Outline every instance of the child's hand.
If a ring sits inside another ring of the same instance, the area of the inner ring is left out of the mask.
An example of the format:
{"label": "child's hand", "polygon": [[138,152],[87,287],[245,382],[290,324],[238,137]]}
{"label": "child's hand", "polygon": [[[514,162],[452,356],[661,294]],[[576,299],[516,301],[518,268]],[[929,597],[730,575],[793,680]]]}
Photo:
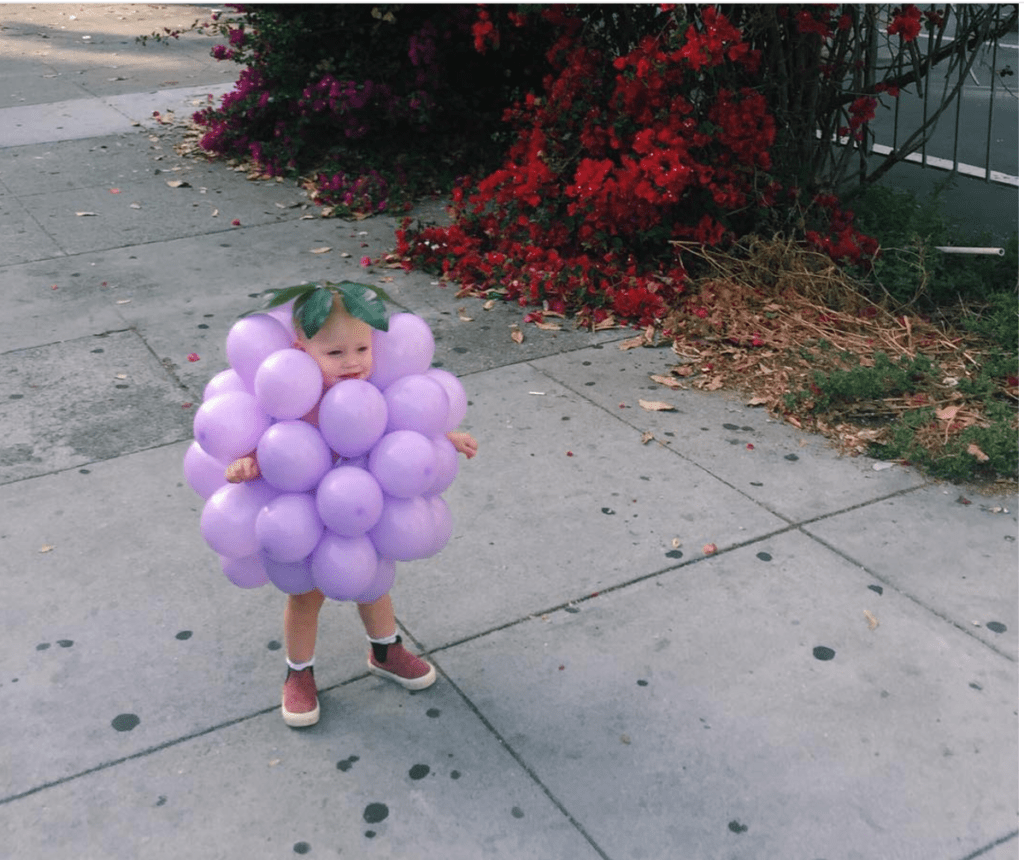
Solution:
{"label": "child's hand", "polygon": [[239,483],[254,480],[260,477],[260,472],[256,457],[249,455],[236,460],[228,466],[225,472],[225,479],[231,483]]}
{"label": "child's hand", "polygon": [[464,454],[468,459],[472,459],[476,455],[478,448],[477,440],[470,434],[462,432],[448,432],[447,437],[452,443],[458,452]]}

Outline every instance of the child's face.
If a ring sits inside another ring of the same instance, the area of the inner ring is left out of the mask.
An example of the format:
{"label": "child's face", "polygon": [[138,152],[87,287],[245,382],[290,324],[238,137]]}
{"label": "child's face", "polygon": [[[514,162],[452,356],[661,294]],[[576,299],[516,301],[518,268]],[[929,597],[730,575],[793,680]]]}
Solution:
{"label": "child's face", "polygon": [[367,379],[373,370],[372,357],[371,326],[337,309],[332,312],[324,326],[309,340],[300,334],[295,346],[310,355],[316,361],[322,372],[326,389],[345,379]]}

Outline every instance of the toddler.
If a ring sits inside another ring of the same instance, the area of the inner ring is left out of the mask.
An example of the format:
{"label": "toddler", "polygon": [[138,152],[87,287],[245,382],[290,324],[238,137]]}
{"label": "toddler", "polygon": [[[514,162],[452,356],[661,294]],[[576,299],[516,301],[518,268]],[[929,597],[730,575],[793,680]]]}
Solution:
{"label": "toddler", "polygon": [[[288,669],[282,695],[282,714],[287,725],[294,727],[311,726],[319,720],[319,705],[313,673],[314,653],[319,613],[326,598],[318,589],[306,593],[288,596],[284,614],[284,631]],[[331,309],[323,325],[310,337],[305,336],[301,325],[294,326],[299,333],[294,346],[310,355],[320,367],[325,391],[340,381],[348,379],[368,379],[373,369],[371,326],[348,312],[336,294]],[[391,596],[386,594],[372,603],[356,605],[371,645],[368,663],[370,672],[393,681],[410,690],[424,689],[435,682],[435,667],[405,649],[398,634]],[[253,480],[260,476],[259,465],[254,453],[234,461],[226,470],[225,477],[232,483]],[[458,452],[471,459],[477,452],[477,442],[469,433],[451,432],[446,434]],[[303,419],[318,425],[319,403]]]}

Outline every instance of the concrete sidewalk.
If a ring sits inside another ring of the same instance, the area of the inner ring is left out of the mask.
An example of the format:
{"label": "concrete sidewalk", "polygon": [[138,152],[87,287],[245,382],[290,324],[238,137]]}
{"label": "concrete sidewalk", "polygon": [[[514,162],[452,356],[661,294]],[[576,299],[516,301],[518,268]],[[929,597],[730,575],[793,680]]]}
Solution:
{"label": "concrete sidewalk", "polygon": [[[153,123],[152,111],[185,113],[232,82],[201,36],[143,48],[133,37],[200,17],[193,7],[0,5],[0,278],[4,297],[0,319],[0,731],[0,858],[282,858],[297,855],[425,860],[641,858],[683,860],[1007,860],[1018,855],[1018,501],[927,481],[912,469],[848,457],[722,392],[669,391],[648,378],[674,363],[670,351],[617,348],[633,332],[543,332],[527,325],[521,346],[508,336],[522,309],[456,299],[425,275],[358,264],[393,247],[394,219],[321,220],[301,189],[175,155],[175,129]],[[437,685],[412,694],[366,673],[366,640],[350,606],[325,606],[316,658],[323,717],[311,730],[289,730],[280,717],[282,595],[271,586],[248,592],[230,585],[198,532],[201,501],[182,480],[181,464],[205,381],[225,366],[224,335],[262,290],[316,278],[370,280],[432,325],[438,363],[461,377],[471,403],[465,426],[482,445],[448,493],[456,532],[442,555],[400,567],[394,596],[404,637],[439,667]],[[639,398],[669,400],[676,412],[645,412]]]}

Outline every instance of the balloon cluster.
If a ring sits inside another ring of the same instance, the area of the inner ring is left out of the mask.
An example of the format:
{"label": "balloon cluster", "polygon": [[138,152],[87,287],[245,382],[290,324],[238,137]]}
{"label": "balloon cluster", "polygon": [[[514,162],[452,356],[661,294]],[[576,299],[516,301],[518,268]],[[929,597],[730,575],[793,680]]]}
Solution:
{"label": "balloon cluster", "polygon": [[[443,548],[452,533],[452,515],[441,495],[455,480],[459,455],[445,434],[458,426],[466,413],[466,394],[456,376],[432,367],[434,339],[425,321],[407,312],[391,315],[387,332],[372,330],[373,371],[368,380],[342,380],[323,393],[323,375],[313,358],[292,346],[295,339],[287,307],[241,319],[229,331],[226,347],[230,367],[210,379],[194,421],[195,439],[183,458],[186,481],[206,501],[199,524],[203,538],[220,557],[224,573],[233,584],[250,589],[270,582],[289,595],[317,589],[332,599],[371,603],[389,591],[395,579],[395,562],[431,557]],[[224,479],[227,465],[255,450],[261,474],[257,480],[232,485]],[[318,408],[317,425],[302,419]]]}

